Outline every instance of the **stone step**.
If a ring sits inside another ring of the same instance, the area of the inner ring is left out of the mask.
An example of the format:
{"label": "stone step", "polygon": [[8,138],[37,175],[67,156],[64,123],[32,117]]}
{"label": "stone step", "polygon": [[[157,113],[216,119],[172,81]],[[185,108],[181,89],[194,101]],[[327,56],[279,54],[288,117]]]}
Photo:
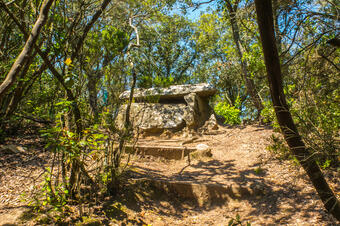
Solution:
{"label": "stone step", "polygon": [[136,145],[129,145],[129,144],[125,146],[125,150],[127,153],[143,155],[149,155],[157,157],[162,157],[166,159],[182,160],[192,152],[196,151],[196,148],[191,147],[179,146],[164,146]]}
{"label": "stone step", "polygon": [[135,179],[137,180],[149,184],[155,188],[171,195],[175,194],[179,198],[195,202],[193,203],[200,207],[207,207],[224,205],[226,203],[236,202],[240,202],[247,199],[259,199],[263,197],[266,193],[260,186],[248,185],[232,184],[228,185],[212,184],[207,184],[190,182],[182,181],[171,181],[159,179],[141,178],[143,179]]}

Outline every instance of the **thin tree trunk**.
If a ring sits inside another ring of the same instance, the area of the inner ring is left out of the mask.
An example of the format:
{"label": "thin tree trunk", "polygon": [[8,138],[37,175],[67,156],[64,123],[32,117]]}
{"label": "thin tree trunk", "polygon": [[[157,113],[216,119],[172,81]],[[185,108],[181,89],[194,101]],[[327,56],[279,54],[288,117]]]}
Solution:
{"label": "thin tree trunk", "polygon": [[[30,89],[37,78],[41,76],[41,75],[46,69],[46,64],[43,64],[40,68],[40,69],[35,72],[32,76],[29,81],[23,82],[25,81],[20,81],[14,92],[8,105],[6,110],[5,117],[6,118],[7,118],[11,117],[13,113],[17,110],[18,105],[20,102],[24,97],[25,93]],[[26,74],[26,71],[24,71],[20,74]]]}
{"label": "thin tree trunk", "polygon": [[88,76],[88,80],[87,87],[89,94],[89,100],[90,108],[91,108],[95,123],[98,121],[99,113],[98,108],[97,91],[97,84],[98,80],[96,75],[90,74]]}
{"label": "thin tree trunk", "polygon": [[[63,76],[58,72],[52,64],[48,57],[47,53],[43,52],[34,42],[33,46],[44,61],[51,72],[54,76],[61,84],[64,88],[67,94],[67,100],[73,102],[72,107],[75,122],[77,131],[76,131],[78,135],[81,134],[82,130],[81,115],[76,99],[71,89],[66,86]],[[83,33],[82,37],[78,41],[76,47],[72,56],[72,62],[77,57],[79,53],[79,49],[80,49],[89,31],[93,25],[97,20],[106,8],[111,1],[112,0],[104,0],[99,10],[98,9],[91,19],[91,20],[86,26]],[[0,7],[4,9],[6,13],[10,16],[17,25],[21,31],[25,35],[23,36],[28,36],[28,32],[27,32],[25,27],[19,21],[11,12],[5,4],[0,0]],[[1,99],[1,92],[0,97]],[[48,1],[54,1],[50,0]]]}
{"label": "thin tree trunk", "polygon": [[[76,59],[80,52],[80,48],[81,48],[88,33],[94,24],[105,10],[108,5],[111,1],[112,0],[104,0],[100,7],[95,13],[88,24],[87,23],[85,27],[82,36],[78,41],[71,57],[72,62]],[[74,198],[79,188],[79,183],[78,183],[81,176],[81,172],[82,166],[79,159],[75,158],[74,160],[73,158],[72,164],[69,183],[71,188],[70,192],[72,197]],[[73,110],[78,110],[78,112],[74,112],[74,116],[79,115],[79,119],[81,119],[79,108],[77,107],[78,108]],[[67,96],[71,95],[74,99],[74,97],[70,89],[66,89],[67,93]],[[77,130],[77,132],[79,136],[82,132],[83,131],[78,132]],[[79,121],[79,126],[77,124],[77,129],[81,125]],[[84,175],[86,171],[82,171],[83,175]],[[95,99],[97,100],[96,96]],[[60,80],[60,78],[57,79]]]}
{"label": "thin tree trunk", "polygon": [[237,53],[239,61],[241,65],[242,73],[242,77],[245,83],[246,88],[247,92],[251,99],[254,105],[258,112],[257,119],[259,119],[260,115],[261,112],[264,108],[262,104],[261,99],[258,94],[256,87],[248,71],[247,63],[243,58],[243,52],[241,48],[241,40],[238,26],[236,17],[237,5],[239,3],[235,3],[234,7],[230,2],[231,1],[226,1],[227,8],[229,13],[231,26],[233,35],[233,40],[236,46]]}
{"label": "thin tree trunk", "polygon": [[87,87],[89,94],[89,102],[92,113],[94,117],[94,122],[97,123],[99,119],[99,113],[98,100],[97,93],[98,95],[97,85],[104,75],[104,71],[106,66],[109,64],[110,60],[108,56],[109,55],[106,55],[102,64],[99,68],[99,65],[95,71],[91,67],[89,70]]}
{"label": "thin tree trunk", "polygon": [[271,95],[273,104],[278,122],[285,139],[292,153],[298,160],[308,175],[325,207],[336,219],[340,221],[340,203],[326,181],[319,167],[309,151],[307,149],[299,134],[289,110],[283,90],[282,81],[282,75],[278,53],[276,45],[274,30],[271,0],[255,0],[257,16],[263,51],[267,71],[267,75],[270,87]]}
{"label": "thin tree trunk", "polygon": [[[42,5],[39,16],[30,34],[22,51],[11,68],[5,79],[0,86],[0,99],[4,96],[5,92],[12,86],[18,74],[24,65],[24,63],[30,55],[38,38],[39,35],[42,28],[46,22],[48,18],[48,13],[51,6],[54,0],[45,0]],[[4,4],[1,0],[0,4]]]}
{"label": "thin tree trunk", "polygon": [[27,58],[26,62],[24,62],[25,65],[21,71],[19,76],[19,80],[21,77],[21,79],[18,83],[12,95],[9,103],[6,107],[5,116],[5,118],[7,118],[15,111],[20,100],[23,99],[23,93],[26,88],[27,87],[31,87],[30,84],[33,84],[36,79],[44,71],[41,71],[42,68],[46,69],[45,64],[42,65],[39,70],[34,73],[30,80],[25,82],[23,78],[24,78],[31,65],[37,54],[37,50],[34,53]]}

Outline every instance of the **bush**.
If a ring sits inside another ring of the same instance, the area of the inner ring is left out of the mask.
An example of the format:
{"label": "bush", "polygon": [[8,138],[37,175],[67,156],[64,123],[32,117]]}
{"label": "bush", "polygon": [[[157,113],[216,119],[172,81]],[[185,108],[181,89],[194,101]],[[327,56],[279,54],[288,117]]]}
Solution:
{"label": "bush", "polygon": [[277,120],[276,119],[276,118],[273,106],[272,107],[271,101],[264,101],[263,104],[264,108],[261,112],[262,121],[265,123],[271,123]]}
{"label": "bush", "polygon": [[241,111],[237,108],[235,106],[231,106],[225,102],[219,102],[214,108],[215,112],[219,115],[223,116],[225,118],[225,122],[224,123],[232,125],[239,124],[241,123],[240,114]]}
{"label": "bush", "polygon": [[267,146],[267,150],[268,150],[274,154],[278,159],[284,160],[293,159],[288,146],[283,138],[283,137],[272,134],[270,138],[270,144],[271,145]]}

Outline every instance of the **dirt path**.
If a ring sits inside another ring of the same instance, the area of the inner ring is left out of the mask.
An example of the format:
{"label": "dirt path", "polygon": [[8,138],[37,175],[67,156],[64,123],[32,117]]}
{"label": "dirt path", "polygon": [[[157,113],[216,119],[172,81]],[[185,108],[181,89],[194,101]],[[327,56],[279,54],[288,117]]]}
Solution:
{"label": "dirt path", "polygon": [[[196,140],[190,147],[202,143],[211,146],[213,158],[192,159],[189,165],[188,160],[176,161],[157,161],[153,158],[136,159],[132,165],[136,166],[135,170],[137,175],[181,184],[185,183],[196,184],[216,185],[226,188],[232,188],[237,197],[228,197],[222,205],[216,207],[213,203],[201,212],[187,210],[184,216],[171,224],[176,225],[226,225],[230,218],[239,214],[243,220],[249,221],[254,225],[276,225],[280,224],[303,225],[336,225],[334,221],[325,212],[312,186],[308,181],[300,167],[292,166],[292,162],[275,160],[266,148],[269,143],[269,138],[273,132],[270,128],[250,126],[227,129],[223,129],[223,133],[216,135],[205,135]],[[335,177],[331,183],[336,192],[340,192],[340,184]],[[163,225],[163,222],[152,222],[152,225]],[[175,188],[176,192],[181,196],[181,188]]]}
{"label": "dirt path", "polygon": [[49,153],[43,151],[43,147],[38,136],[34,135],[23,135],[19,138],[11,138],[3,145],[9,145],[15,148],[19,147],[18,151],[14,152],[1,150],[0,155],[0,225],[7,224],[14,224],[23,212],[27,210],[27,202],[22,201],[29,197],[34,190],[33,188],[41,183],[43,175],[50,159]]}
{"label": "dirt path", "polygon": [[[149,224],[154,226],[161,225],[228,225],[229,220],[239,214],[243,222],[249,221],[253,225],[336,225],[336,221],[326,213],[312,186],[308,181],[300,167],[294,166],[292,161],[281,161],[274,159],[266,148],[269,143],[269,138],[273,132],[270,128],[251,126],[244,127],[220,128],[218,135],[204,135],[184,146],[194,147],[198,144],[207,144],[212,150],[213,157],[205,157],[191,158],[189,163],[187,157],[183,160],[165,160],[161,158],[134,156],[131,162],[131,172],[132,180],[157,181],[150,188],[156,195],[148,197],[148,191],[136,192],[132,194],[124,193],[120,196],[131,200],[125,203],[123,218],[118,220],[114,223],[104,223],[111,225],[120,224],[127,219],[134,219],[130,225],[138,225]],[[45,167],[51,158],[47,153],[31,149],[31,144],[24,143],[28,154],[10,154],[0,153],[0,225],[7,223],[14,223],[25,209],[25,203],[20,202],[20,194],[31,192],[34,184],[38,184]],[[180,146],[184,138],[175,137],[170,140],[158,140],[147,139],[143,140],[144,144],[152,145],[156,142],[166,145]],[[337,175],[328,174],[328,179],[335,192],[340,195],[340,184]],[[168,190],[165,195],[159,195],[157,190]]]}

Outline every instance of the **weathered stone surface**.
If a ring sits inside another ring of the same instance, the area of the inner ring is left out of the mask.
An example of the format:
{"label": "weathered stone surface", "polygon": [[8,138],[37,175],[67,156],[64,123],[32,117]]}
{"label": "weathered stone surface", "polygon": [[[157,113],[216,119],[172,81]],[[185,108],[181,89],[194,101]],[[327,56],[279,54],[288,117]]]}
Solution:
{"label": "weathered stone surface", "polygon": [[213,130],[217,130],[219,129],[217,120],[215,114],[211,114],[210,118],[206,121],[204,125],[198,130],[200,130],[199,132],[209,131]]}
{"label": "weathered stone surface", "polygon": [[145,155],[149,155],[157,157],[161,157],[166,159],[170,159],[179,160],[184,159],[184,157],[188,156],[191,152],[195,152],[196,150],[195,148],[191,148],[182,146],[145,146],[139,145],[135,146],[127,145],[125,147],[125,151],[128,153],[136,153],[144,156]]}
{"label": "weathered stone surface", "polygon": [[209,99],[205,97],[201,97],[199,96],[195,93],[191,93],[185,96],[184,97],[185,101],[190,109],[188,113],[190,113],[191,117],[187,117],[188,119],[190,118],[191,120],[192,121],[187,121],[187,125],[189,129],[196,129],[204,125],[205,121],[208,120],[213,110],[212,109],[209,104]]}
{"label": "weathered stone surface", "polygon": [[[159,89],[154,88],[141,90],[141,89],[135,90],[135,99],[139,100],[131,105],[131,118],[134,128],[138,128],[141,132],[152,133],[159,133],[165,130],[176,131],[183,129],[185,127],[191,130],[196,130],[203,125],[209,118],[213,111],[209,104],[209,97],[217,91],[213,87],[208,84],[202,83],[203,84],[191,85],[186,85],[170,86],[169,88]],[[125,117],[126,105],[123,105],[120,110],[117,119],[118,128],[123,128]],[[125,99],[129,97],[130,93],[131,92],[127,91],[121,94],[120,98]]]}
{"label": "weathered stone surface", "polygon": [[[161,132],[165,129],[174,130],[179,130],[186,126],[186,120],[192,120],[187,118],[191,115],[187,113],[189,111],[189,107],[184,104],[164,104],[138,103],[132,103],[131,106],[131,120],[135,128],[138,128],[144,132],[149,132],[154,133]],[[126,105],[123,105],[117,118],[117,124],[119,129],[123,128],[125,116]]]}
{"label": "weathered stone surface", "polygon": [[[134,89],[134,97],[136,101],[148,101],[155,102],[167,99],[175,99],[182,98],[187,95],[191,93],[195,93],[201,97],[208,97],[213,95],[216,93],[216,89],[212,85],[205,83],[202,83],[194,85],[189,84],[181,85],[177,85],[171,86],[167,88],[161,88],[139,89]],[[130,95],[130,91],[125,91],[120,95],[120,99],[128,99]]]}
{"label": "weathered stone surface", "polygon": [[191,153],[190,154],[192,158],[205,157],[212,157],[212,154],[211,149],[208,145],[204,144],[200,143],[202,144],[197,144],[196,147],[196,151],[195,151]]}

